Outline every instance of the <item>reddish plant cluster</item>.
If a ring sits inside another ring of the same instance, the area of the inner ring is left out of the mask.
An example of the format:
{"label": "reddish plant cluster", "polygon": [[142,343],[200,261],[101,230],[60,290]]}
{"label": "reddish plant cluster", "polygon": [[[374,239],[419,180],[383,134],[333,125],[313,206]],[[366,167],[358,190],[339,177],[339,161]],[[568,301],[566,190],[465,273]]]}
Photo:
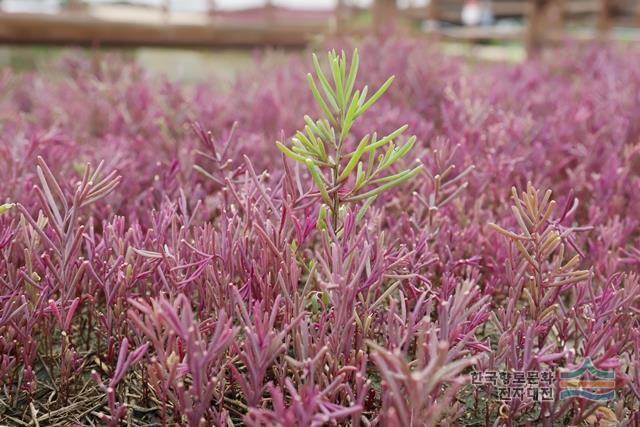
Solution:
{"label": "reddish plant cluster", "polygon": [[[363,200],[344,206],[334,221],[322,221],[323,198],[304,165],[282,156],[275,145],[304,127],[303,115],[318,113],[304,75],[313,68],[306,55],[277,63],[262,61],[230,87],[188,86],[149,78],[141,68],[115,58],[67,56],[52,74],[3,72],[0,79],[0,205],[0,269],[0,419],[14,425],[150,425],[409,425],[570,425],[616,421],[628,426],[640,407],[640,227],[640,85],[639,52],[601,46],[560,50],[551,61],[540,59],[520,65],[469,65],[442,55],[419,42],[407,40],[363,41],[358,81],[377,89],[391,74],[397,77],[390,89],[352,129],[344,144],[352,149],[372,130],[386,136],[404,123],[417,138],[410,155],[390,168],[393,173],[409,168],[416,157],[423,165],[412,179],[381,193],[362,211]],[[558,398],[540,403],[527,396],[500,402],[491,388],[472,386],[470,374],[485,371],[553,371],[576,366],[589,357],[598,369],[615,371],[616,399],[607,403]]]}

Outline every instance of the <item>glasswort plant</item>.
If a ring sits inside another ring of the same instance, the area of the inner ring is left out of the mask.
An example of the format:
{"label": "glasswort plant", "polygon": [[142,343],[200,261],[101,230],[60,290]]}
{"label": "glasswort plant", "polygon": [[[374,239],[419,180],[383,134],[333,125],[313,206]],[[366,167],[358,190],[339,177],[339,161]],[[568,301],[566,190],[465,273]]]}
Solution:
{"label": "glasswort plant", "polygon": [[[341,208],[344,203],[365,201],[358,217],[360,218],[379,194],[412,178],[420,172],[422,165],[391,174],[387,171],[409,153],[417,140],[414,135],[401,144],[396,143],[407,129],[407,124],[379,139],[376,132],[365,134],[351,152],[347,148],[353,124],[377,102],[392,84],[394,77],[389,77],[375,93],[368,98],[368,85],[354,91],[359,65],[358,49],[354,49],[347,74],[347,57],[343,50],[340,56],[333,50],[327,56],[331,80],[327,79],[317,56],[313,53],[313,62],[316,75],[308,74],[307,79],[314,98],[324,118],[316,121],[308,116],[304,117],[306,125],[303,131],[298,131],[291,139],[292,149],[279,142],[275,143],[284,154],[306,166],[323,201],[328,209],[334,230],[338,231],[338,220],[341,215]],[[321,221],[326,212],[324,208],[321,213]],[[323,92],[318,89],[316,78]]]}
{"label": "glasswort plant", "polygon": [[[67,54],[45,71],[0,70],[0,424],[15,426],[123,425],[132,426],[436,426],[634,426],[640,423],[640,147],[640,50],[632,46],[560,47],[552,62],[540,57],[522,64],[469,63],[438,51],[433,43],[400,38],[362,40],[355,51],[353,42],[332,41],[329,48],[354,53],[350,57],[330,51],[325,61],[303,55],[256,55],[255,64],[229,86],[213,79],[192,86],[152,76],[142,67],[112,54]],[[494,383],[477,384],[478,373],[500,372],[504,378],[579,368],[585,360],[614,375],[615,400],[559,399],[560,382],[550,379],[557,398],[543,401],[528,393],[503,397]],[[381,82],[378,90],[361,89],[357,81]],[[409,127],[419,138],[405,136]]]}

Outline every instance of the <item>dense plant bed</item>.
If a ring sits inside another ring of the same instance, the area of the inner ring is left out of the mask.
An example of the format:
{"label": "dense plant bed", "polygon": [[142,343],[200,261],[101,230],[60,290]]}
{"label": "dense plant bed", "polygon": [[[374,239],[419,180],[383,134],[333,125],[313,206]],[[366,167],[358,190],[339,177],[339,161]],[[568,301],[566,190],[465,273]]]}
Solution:
{"label": "dense plant bed", "polygon": [[[0,285],[0,425],[325,425],[613,425],[633,422],[640,403],[640,241],[640,52],[609,47],[569,48],[521,65],[469,65],[441,55],[431,47],[410,40],[367,41],[362,44],[357,80],[351,81],[352,46],[345,44],[346,58],[319,58],[320,77],[307,53],[281,63],[261,60],[229,88],[211,81],[193,88],[149,78],[143,69],[114,57],[70,55],[46,72],[0,74],[0,205]],[[601,401],[561,394],[576,384],[561,382],[560,375],[590,360],[597,369],[583,379],[605,379],[609,398]],[[522,377],[524,394],[505,396],[502,384],[508,375],[514,390]],[[378,100],[374,94],[392,74],[395,80]],[[370,89],[361,102],[349,103],[367,83]],[[313,73],[317,99],[308,88],[307,71]],[[323,116],[339,135],[335,141],[322,123]]]}

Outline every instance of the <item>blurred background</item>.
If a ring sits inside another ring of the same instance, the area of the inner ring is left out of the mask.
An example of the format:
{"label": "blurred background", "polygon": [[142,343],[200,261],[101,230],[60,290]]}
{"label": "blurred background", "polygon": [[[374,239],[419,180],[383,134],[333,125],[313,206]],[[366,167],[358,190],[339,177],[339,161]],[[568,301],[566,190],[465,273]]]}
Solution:
{"label": "blurred background", "polygon": [[624,43],[640,42],[640,0],[0,0],[0,67],[7,66],[22,70],[43,67],[70,45],[87,49],[116,50],[130,56],[150,70],[183,81],[199,80],[211,76],[231,78],[240,70],[249,66],[255,52],[267,49],[281,51],[284,55],[312,46],[332,37],[358,37],[373,33],[386,36],[401,33],[424,38],[440,44],[445,52],[483,61],[521,61],[559,43],[615,40]]}

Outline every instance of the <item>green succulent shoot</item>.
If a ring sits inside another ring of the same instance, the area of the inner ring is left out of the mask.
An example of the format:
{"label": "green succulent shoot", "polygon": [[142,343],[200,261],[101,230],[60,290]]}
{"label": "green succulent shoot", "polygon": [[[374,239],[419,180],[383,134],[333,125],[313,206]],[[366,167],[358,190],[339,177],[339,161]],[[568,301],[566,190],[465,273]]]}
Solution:
{"label": "green succulent shoot", "polygon": [[361,220],[366,210],[380,194],[411,179],[419,173],[423,165],[391,173],[395,164],[409,153],[416,141],[416,137],[402,138],[408,126],[404,125],[380,139],[374,131],[365,135],[352,150],[347,150],[345,142],[349,140],[351,128],[382,96],[394,81],[394,75],[387,79],[377,91],[370,96],[368,86],[354,90],[359,64],[359,58],[357,48],[353,53],[349,66],[344,51],[339,55],[333,50],[327,56],[330,73],[328,78],[323,71],[317,56],[313,54],[315,77],[309,72],[307,79],[315,100],[324,117],[317,121],[308,116],[304,116],[305,126],[292,137],[290,147],[280,142],[276,142],[279,149],[288,157],[306,166],[325,205],[321,211],[319,224],[323,221],[329,211],[333,227],[337,230],[341,207],[347,203],[363,202],[356,220]]}

